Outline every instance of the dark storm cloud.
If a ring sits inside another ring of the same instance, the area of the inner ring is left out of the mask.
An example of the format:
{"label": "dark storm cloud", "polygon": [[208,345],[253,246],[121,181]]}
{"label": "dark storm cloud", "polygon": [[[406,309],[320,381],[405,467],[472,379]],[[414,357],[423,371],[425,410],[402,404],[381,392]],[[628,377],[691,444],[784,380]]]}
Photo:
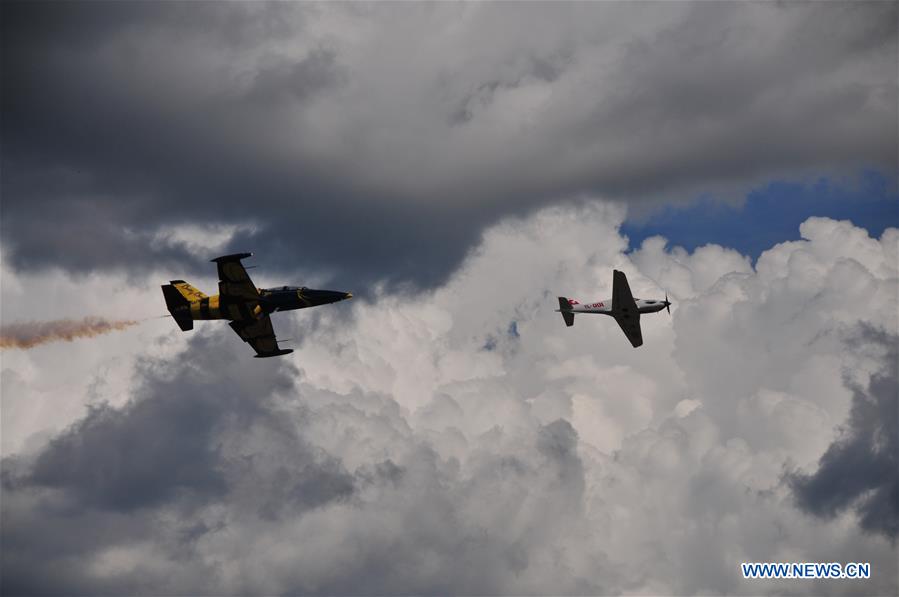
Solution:
{"label": "dark storm cloud", "polygon": [[[133,398],[123,408],[97,407],[34,455],[3,460],[2,542],[2,593],[7,594],[502,594],[597,594],[604,591],[595,580],[575,577],[545,554],[566,546],[583,531],[585,473],[574,428],[563,420],[509,434],[496,428],[463,472],[455,459],[446,459],[407,426],[392,398],[370,394],[334,395],[291,380],[299,374],[288,366],[249,360],[229,335],[223,340],[200,336],[170,362],[147,360],[140,367]],[[388,461],[350,447],[349,455],[362,463],[353,472],[302,437],[304,428],[320,435],[332,423],[351,445],[397,441]],[[303,400],[318,401],[318,410],[308,411]]]}
{"label": "dark storm cloud", "polygon": [[[174,557],[188,557],[190,544],[206,534],[227,528],[227,516],[207,516],[202,513],[223,504],[261,518],[296,515],[335,500],[347,498],[354,492],[354,478],[337,462],[307,443],[276,408],[272,396],[292,389],[296,371],[278,362],[255,368],[240,366],[243,347],[195,336],[189,356],[178,362],[145,361],[140,367],[135,395],[124,407],[98,406],[42,449],[32,461],[12,458],[3,461],[2,587],[5,594],[74,593],[145,593],[142,582],[151,582],[158,592],[165,582],[148,571],[130,578],[95,582],[85,570],[86,560],[103,550],[134,542],[152,542]],[[202,576],[212,574],[199,562],[191,563],[192,577],[179,580],[182,587],[203,587]],[[256,435],[264,437],[264,442],[241,444]]]}
{"label": "dark storm cloud", "polygon": [[[766,28],[746,7],[728,3],[698,3],[682,21],[651,39],[633,42],[613,80],[607,102],[600,106],[581,135],[608,135],[619,141],[603,153],[611,168],[603,168],[594,183],[617,194],[670,192],[681,186],[701,191],[729,181],[853,166],[879,165],[888,169],[897,155],[897,136],[878,127],[897,123],[896,110],[885,110],[877,117],[861,122],[856,119],[878,95],[896,98],[896,78],[884,70],[875,90],[853,83],[850,66],[860,66],[888,48],[895,48],[896,30],[885,23],[895,22],[895,7],[837,3],[807,11],[790,4],[778,8],[784,20],[801,16],[791,28]],[[856,128],[849,142],[857,148],[848,152],[836,131]],[[638,145],[640,158],[634,159]]]}
{"label": "dark storm cloud", "polygon": [[830,518],[850,508],[857,512],[862,528],[894,538],[899,537],[899,371],[899,337],[867,326],[853,344],[855,348],[873,345],[883,350],[883,368],[872,376],[866,388],[848,379],[847,384],[853,393],[851,411],[838,439],[832,444],[820,459],[817,471],[811,474],[794,473],[788,477],[798,505],[802,510],[817,516]]}
{"label": "dark storm cloud", "polygon": [[[3,3],[3,235],[8,263],[17,268],[61,267],[70,271],[170,267],[179,262],[196,269],[208,257],[157,239],[155,233],[178,224],[256,224],[225,250],[252,250],[278,269],[315,268],[353,289],[381,280],[428,286],[442,281],[492,221],[563,198],[595,194],[628,200],[676,196],[710,188],[740,188],[751,180],[833,168],[894,167],[896,159],[895,5],[889,3],[754,5],[571,5],[385,6],[231,3],[8,3]],[[450,31],[421,45],[422,32]]]}
{"label": "dark storm cloud", "polygon": [[260,70],[255,76],[253,85],[248,94],[249,98],[263,102],[273,102],[280,99],[303,100],[316,91],[324,89],[337,81],[339,72],[336,68],[336,52],[322,48],[311,52],[306,58],[296,63],[286,60]]}

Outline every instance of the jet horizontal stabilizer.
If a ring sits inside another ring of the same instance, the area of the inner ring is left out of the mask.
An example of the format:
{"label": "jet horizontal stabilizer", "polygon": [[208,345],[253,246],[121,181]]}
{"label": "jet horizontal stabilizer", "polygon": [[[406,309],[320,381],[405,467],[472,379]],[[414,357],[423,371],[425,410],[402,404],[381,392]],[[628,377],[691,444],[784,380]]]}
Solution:
{"label": "jet horizontal stabilizer", "polygon": [[212,262],[219,263],[231,261],[238,261],[245,258],[251,257],[254,254],[247,252],[243,253],[238,253],[221,256],[210,260]]}

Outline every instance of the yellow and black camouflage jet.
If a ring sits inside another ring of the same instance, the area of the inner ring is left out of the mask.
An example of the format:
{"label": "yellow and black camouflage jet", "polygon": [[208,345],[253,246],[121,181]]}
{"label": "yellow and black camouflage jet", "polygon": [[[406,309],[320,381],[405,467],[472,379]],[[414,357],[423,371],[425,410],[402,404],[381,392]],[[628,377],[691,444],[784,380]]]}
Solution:
{"label": "yellow and black camouflage jet", "polygon": [[251,252],[222,256],[210,261],[217,263],[219,280],[219,295],[207,296],[183,280],[175,280],[161,287],[168,309],[183,332],[193,329],[193,320],[229,320],[231,328],[255,349],[257,358],[290,354],[293,350],[279,348],[269,315],[274,312],[298,309],[328,304],[351,298],[353,293],[325,290],[315,290],[304,287],[285,286],[268,289],[256,288],[240,260],[252,256]]}

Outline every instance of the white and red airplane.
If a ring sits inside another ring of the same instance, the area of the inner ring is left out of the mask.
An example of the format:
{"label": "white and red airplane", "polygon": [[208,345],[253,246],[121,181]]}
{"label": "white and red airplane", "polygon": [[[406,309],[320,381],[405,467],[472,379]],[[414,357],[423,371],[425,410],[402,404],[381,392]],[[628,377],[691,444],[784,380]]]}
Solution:
{"label": "white and red airplane", "polygon": [[634,348],[639,347],[643,344],[642,334],[640,326],[640,314],[645,313],[652,313],[667,309],[670,315],[670,304],[666,293],[665,300],[635,299],[630,290],[626,276],[622,271],[613,270],[613,298],[587,304],[582,304],[577,300],[564,297],[558,297],[560,309],[555,310],[561,313],[566,325],[573,326],[575,314],[602,314],[614,317]]}

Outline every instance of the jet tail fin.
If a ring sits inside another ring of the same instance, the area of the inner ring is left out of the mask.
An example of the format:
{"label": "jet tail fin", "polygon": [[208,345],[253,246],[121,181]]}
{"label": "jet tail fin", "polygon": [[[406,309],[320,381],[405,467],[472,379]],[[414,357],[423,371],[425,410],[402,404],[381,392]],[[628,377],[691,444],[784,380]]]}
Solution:
{"label": "jet tail fin", "polygon": [[559,305],[560,308],[559,311],[561,313],[566,326],[571,327],[574,323],[574,314],[571,309],[571,306],[566,297],[558,297]]}
{"label": "jet tail fin", "polygon": [[161,287],[163,292],[167,307],[170,313],[182,331],[187,331],[193,329],[193,320],[190,313],[190,302],[172,283]]}

